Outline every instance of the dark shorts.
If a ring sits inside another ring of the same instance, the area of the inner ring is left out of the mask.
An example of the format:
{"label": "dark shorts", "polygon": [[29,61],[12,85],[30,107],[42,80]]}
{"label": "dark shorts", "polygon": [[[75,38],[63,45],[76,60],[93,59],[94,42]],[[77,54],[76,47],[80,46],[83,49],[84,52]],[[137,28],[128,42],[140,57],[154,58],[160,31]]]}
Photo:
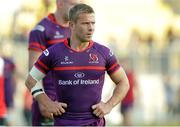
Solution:
{"label": "dark shorts", "polygon": [[[53,125],[58,126],[100,126],[104,127],[105,125],[105,119],[103,118],[101,119],[93,120],[94,121],[90,122],[91,120],[89,120],[89,122],[86,120],[74,120],[60,119],[57,121],[55,119],[55,124]],[[87,121],[87,125],[86,123]]]}
{"label": "dark shorts", "polygon": [[134,103],[129,103],[125,104],[121,104],[121,108],[120,109],[122,114],[130,110],[131,108],[132,110],[133,104]]}
{"label": "dark shorts", "polygon": [[100,126],[104,127],[105,125],[105,119],[103,118],[101,119],[99,119],[99,120],[88,125],[86,126]]}

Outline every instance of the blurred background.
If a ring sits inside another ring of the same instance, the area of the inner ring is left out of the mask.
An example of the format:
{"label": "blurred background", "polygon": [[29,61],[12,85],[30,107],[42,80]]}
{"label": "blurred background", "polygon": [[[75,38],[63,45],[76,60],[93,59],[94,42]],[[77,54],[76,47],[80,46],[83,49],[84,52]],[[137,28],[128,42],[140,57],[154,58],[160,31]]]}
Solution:
{"label": "blurred background", "polygon": [[[108,46],[116,55],[120,62],[121,66],[133,74],[134,82],[134,99],[130,114],[132,125],[180,125],[180,0],[112,0],[87,0],[87,3],[93,7],[96,13],[96,30],[93,37],[94,40]],[[8,120],[11,125],[29,125],[25,118],[24,111],[31,102],[27,102],[27,97],[25,91],[26,88],[24,84],[25,79],[28,72],[28,36],[29,32],[39,21],[42,18],[55,10],[55,0],[0,0],[0,56],[10,59],[13,65],[12,73],[16,83],[14,90],[14,105],[9,107]],[[118,104],[110,114],[106,116],[107,121],[107,125],[123,125],[124,118],[120,109],[121,104]],[[106,77],[102,100],[107,100],[112,93],[113,86],[111,81],[107,75]]]}

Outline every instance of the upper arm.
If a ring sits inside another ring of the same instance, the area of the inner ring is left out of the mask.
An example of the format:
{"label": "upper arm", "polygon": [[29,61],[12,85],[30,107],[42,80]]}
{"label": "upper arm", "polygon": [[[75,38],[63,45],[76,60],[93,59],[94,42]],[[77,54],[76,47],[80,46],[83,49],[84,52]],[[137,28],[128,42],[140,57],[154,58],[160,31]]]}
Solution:
{"label": "upper arm", "polygon": [[34,50],[29,50],[29,71],[33,66],[34,64],[42,53],[43,52],[39,52]]}
{"label": "upper arm", "polygon": [[47,46],[46,42],[47,38],[45,30],[45,27],[42,25],[38,25],[32,30],[31,31],[29,35],[29,39],[28,43],[29,41],[28,49],[42,52],[43,51],[47,48]]}
{"label": "upper arm", "polygon": [[112,80],[115,84],[121,83],[125,84],[123,83],[128,83],[128,80],[126,74],[124,70],[119,64],[119,62],[114,54],[110,49],[106,48],[106,52],[105,50],[106,56],[106,68],[107,72]]}
{"label": "upper arm", "polygon": [[46,49],[46,42],[45,27],[42,25],[38,25],[30,32],[29,37],[29,47],[28,45],[29,53],[29,70],[30,70],[37,59],[38,59],[42,52],[43,51]]}
{"label": "upper arm", "polygon": [[39,69],[42,73],[46,74],[53,69],[54,65],[55,62],[56,64],[56,60],[55,55],[56,57],[55,53],[56,49],[52,48],[55,46],[51,46],[51,47],[43,51],[43,52],[35,63],[36,64],[34,64],[37,69],[38,67],[38,71]]}
{"label": "upper arm", "polygon": [[120,83],[120,82],[125,84],[128,83],[128,79],[124,70],[121,66],[120,68],[110,75],[111,80],[116,84]]}

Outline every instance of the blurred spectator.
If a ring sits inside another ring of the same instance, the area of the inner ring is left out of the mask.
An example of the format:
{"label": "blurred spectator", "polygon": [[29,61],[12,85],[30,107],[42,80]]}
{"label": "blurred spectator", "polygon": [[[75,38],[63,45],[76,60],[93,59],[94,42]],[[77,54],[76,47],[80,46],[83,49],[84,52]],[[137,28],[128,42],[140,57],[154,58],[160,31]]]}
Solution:
{"label": "blurred spectator", "polygon": [[0,126],[5,125],[6,125],[6,119],[7,111],[5,102],[4,93],[4,78],[3,74],[4,68],[4,61],[0,56]]}
{"label": "blurred spectator", "polygon": [[175,104],[176,102],[175,109],[175,113],[180,116],[180,85],[179,83],[179,88],[177,90],[175,98]]}
{"label": "blurred spectator", "polygon": [[174,41],[175,37],[173,30],[173,28],[172,27],[168,27],[170,28],[168,29],[166,34],[168,35],[166,35],[167,39],[167,45],[168,47],[171,46]]}
{"label": "blurred spectator", "polygon": [[148,72],[152,73],[158,70],[157,66],[158,68],[158,62],[157,64],[158,60],[156,60],[158,55],[155,45],[156,41],[155,43],[155,39],[153,35],[151,34],[149,34],[148,38],[147,36],[147,41],[146,41],[148,48],[147,47],[148,52],[147,61],[147,65],[148,67],[147,68]]}
{"label": "blurred spectator", "polygon": [[13,60],[11,59],[13,58],[3,57],[5,65],[4,68],[4,75],[5,91],[5,99],[7,107],[9,108],[13,107],[14,103],[14,101],[13,97],[15,92],[16,82],[14,74],[15,74],[15,64]]}
{"label": "blurred spectator", "polygon": [[[5,57],[3,57],[4,63],[4,84],[5,84],[4,86],[5,101],[8,111],[8,116],[9,118],[10,114],[11,111],[14,107],[14,97],[16,85],[15,74],[15,64],[12,58],[8,57],[3,56]],[[11,125],[10,118],[7,119],[8,123],[8,125]]]}
{"label": "blurred spectator", "polygon": [[31,116],[32,118],[31,110],[32,100],[32,96],[28,89],[26,89],[24,93],[24,107],[23,112],[25,120],[27,124],[25,125],[29,126],[33,125],[31,123],[32,120]]}
{"label": "blurred spectator", "polygon": [[164,78],[163,76],[164,79],[163,79],[165,91],[166,101],[167,109],[167,113],[173,113],[174,111],[174,96],[175,90],[174,92],[173,87],[171,83],[171,78],[169,74],[164,74]]}
{"label": "blurred spectator", "polygon": [[119,61],[121,61],[121,64],[125,70],[127,76],[129,81],[130,87],[128,92],[124,99],[122,100],[121,105],[121,111],[123,118],[123,124],[124,126],[128,126],[132,125],[132,112],[134,101],[134,91],[136,87],[137,89],[137,84],[135,74],[132,69],[129,62],[128,58],[124,58],[124,59]]}

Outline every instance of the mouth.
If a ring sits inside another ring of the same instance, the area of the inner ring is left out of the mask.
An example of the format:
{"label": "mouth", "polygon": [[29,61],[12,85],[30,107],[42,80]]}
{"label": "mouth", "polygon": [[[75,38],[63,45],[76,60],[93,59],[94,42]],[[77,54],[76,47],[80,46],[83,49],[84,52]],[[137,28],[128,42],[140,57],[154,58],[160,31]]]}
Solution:
{"label": "mouth", "polygon": [[87,34],[88,37],[92,37],[92,34]]}

